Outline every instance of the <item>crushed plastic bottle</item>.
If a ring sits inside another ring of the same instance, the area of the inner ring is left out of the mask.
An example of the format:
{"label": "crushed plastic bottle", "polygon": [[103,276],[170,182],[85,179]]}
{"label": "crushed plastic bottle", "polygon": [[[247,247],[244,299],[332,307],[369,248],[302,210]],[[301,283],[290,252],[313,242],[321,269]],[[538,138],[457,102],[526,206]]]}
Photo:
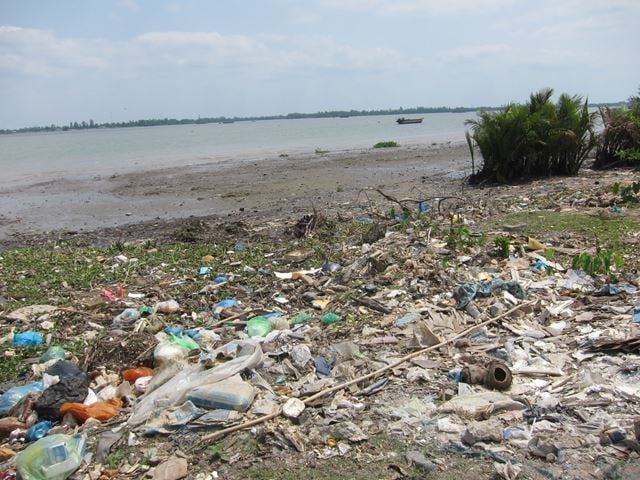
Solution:
{"label": "crushed plastic bottle", "polygon": [[79,468],[86,449],[86,439],[83,434],[73,436],[62,434],[56,434],[42,438],[26,448],[16,456],[16,466],[22,480],[64,480],[70,476]]}
{"label": "crushed plastic bottle", "polygon": [[139,311],[135,308],[127,308],[113,319],[113,325],[117,327],[124,327],[129,326],[136,322],[141,316]]}
{"label": "crushed plastic bottle", "polygon": [[36,332],[32,331],[27,332],[15,334],[13,340],[13,348],[32,348],[37,347],[41,345],[43,341],[42,335]]}
{"label": "crushed plastic bottle", "polygon": [[273,327],[271,322],[267,319],[262,316],[257,316],[250,319],[247,323],[247,332],[250,337],[263,337],[272,331]]}
{"label": "crushed plastic bottle", "polygon": [[238,378],[232,378],[212,384],[199,386],[190,391],[187,397],[193,404],[199,407],[209,409],[218,409],[235,410],[243,412],[249,408],[255,396],[255,389],[249,384]]}

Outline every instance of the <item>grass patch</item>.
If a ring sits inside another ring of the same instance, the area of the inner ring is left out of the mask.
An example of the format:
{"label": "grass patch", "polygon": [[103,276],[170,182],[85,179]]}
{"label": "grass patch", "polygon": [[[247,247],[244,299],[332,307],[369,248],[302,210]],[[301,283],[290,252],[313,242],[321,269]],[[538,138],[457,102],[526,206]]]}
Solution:
{"label": "grass patch", "polygon": [[375,148],[388,148],[399,147],[398,143],[394,141],[383,141],[377,143],[372,147]]}
{"label": "grass patch", "polygon": [[640,228],[640,223],[633,219],[621,216],[612,217],[564,212],[539,211],[535,212],[521,212],[508,215],[500,221],[500,225],[509,224],[526,224],[525,234],[533,236],[559,232],[569,235],[579,235],[589,242],[590,247],[594,246],[597,238],[599,246],[620,252],[631,247],[624,242],[626,237]]}

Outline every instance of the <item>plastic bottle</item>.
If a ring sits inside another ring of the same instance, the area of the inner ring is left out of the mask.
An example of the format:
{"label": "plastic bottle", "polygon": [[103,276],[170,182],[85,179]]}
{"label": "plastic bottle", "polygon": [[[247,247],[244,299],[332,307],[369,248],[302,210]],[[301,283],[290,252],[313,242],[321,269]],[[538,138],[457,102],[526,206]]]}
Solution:
{"label": "plastic bottle", "polygon": [[45,421],[39,422],[33,425],[27,430],[26,439],[30,442],[35,441],[44,437],[47,433],[47,432],[53,428],[53,423],[47,420]]}
{"label": "plastic bottle", "polygon": [[247,332],[250,337],[263,337],[272,331],[273,327],[270,321],[262,316],[257,316],[250,319],[247,323]]}
{"label": "plastic bottle", "polygon": [[249,408],[255,396],[255,389],[249,384],[239,379],[231,379],[222,381],[212,384],[199,386],[190,391],[186,398],[199,407],[209,409],[219,409],[234,410],[244,412]]}
{"label": "plastic bottle", "polygon": [[13,387],[0,396],[0,416],[4,416],[25,397],[30,393],[43,391],[43,383],[40,381],[21,386]]}
{"label": "plastic bottle", "polygon": [[135,308],[127,308],[113,319],[113,325],[118,326],[127,326],[131,325],[137,321],[141,316],[139,311]]}
{"label": "plastic bottle", "polygon": [[63,434],[57,434],[42,438],[26,448],[16,456],[16,467],[23,480],[64,480],[76,471],[80,465],[86,449],[86,438],[82,435],[71,436]]}
{"label": "plastic bottle", "polygon": [[42,335],[36,332],[28,331],[29,332],[19,333],[15,334],[13,340],[13,348],[32,348],[37,347],[41,345],[43,340]]}

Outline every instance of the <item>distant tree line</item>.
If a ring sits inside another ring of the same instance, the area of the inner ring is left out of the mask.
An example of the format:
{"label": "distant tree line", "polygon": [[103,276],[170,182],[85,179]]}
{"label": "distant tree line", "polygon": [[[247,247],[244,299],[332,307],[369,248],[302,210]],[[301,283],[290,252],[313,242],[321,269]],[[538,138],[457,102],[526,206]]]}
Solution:
{"label": "distant tree line", "polygon": [[[480,106],[476,107],[423,107],[388,109],[372,110],[335,110],[312,113],[291,113],[284,115],[279,115],[244,117],[200,117],[196,119],[178,119],[174,118],[152,119],[146,119],[123,122],[113,122],[97,123],[92,120],[79,122],[71,122],[67,125],[57,125],[29,127],[14,129],[0,129],[0,134],[22,133],[29,132],[44,132],[109,128],[146,127],[152,126],[175,125],[207,124],[212,123],[229,123],[246,121],[297,119],[318,118],[339,118],[361,116],[388,115],[406,115],[440,113],[459,113],[481,111],[492,111],[499,110],[503,107],[493,107]],[[610,106],[625,106],[625,101],[616,103],[596,104],[590,104],[591,107]]]}

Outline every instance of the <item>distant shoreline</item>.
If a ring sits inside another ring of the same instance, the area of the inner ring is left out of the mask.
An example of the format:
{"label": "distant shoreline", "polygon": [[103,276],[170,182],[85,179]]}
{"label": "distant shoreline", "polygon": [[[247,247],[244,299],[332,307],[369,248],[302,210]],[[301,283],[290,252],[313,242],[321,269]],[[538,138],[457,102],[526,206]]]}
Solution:
{"label": "distant shoreline", "polygon": [[[60,125],[54,124],[46,126],[23,127],[15,129],[0,129],[0,135],[23,133],[117,128],[145,127],[175,125],[191,125],[217,123],[228,124],[237,122],[269,120],[289,120],[313,118],[344,118],[362,116],[393,115],[412,115],[446,113],[459,113],[474,112],[482,110],[487,111],[497,111],[504,107],[479,106],[477,107],[424,107],[372,110],[337,110],[309,113],[291,113],[284,115],[252,116],[246,117],[231,117],[221,116],[217,117],[187,118],[182,119],[172,118],[135,120],[124,122],[110,122],[96,123],[92,120],[77,122],[71,122],[67,125]],[[618,102],[589,104],[589,107],[594,108],[605,106],[614,107],[620,107],[627,104],[623,101]]]}

